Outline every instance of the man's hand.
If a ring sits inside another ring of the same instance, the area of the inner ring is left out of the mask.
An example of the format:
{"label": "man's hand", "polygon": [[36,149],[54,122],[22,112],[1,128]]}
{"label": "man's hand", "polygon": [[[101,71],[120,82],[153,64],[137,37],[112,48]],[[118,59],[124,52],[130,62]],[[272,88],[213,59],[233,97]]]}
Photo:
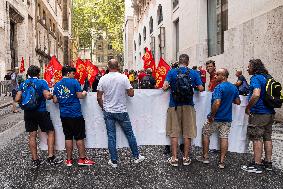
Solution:
{"label": "man's hand", "polygon": [[168,90],[170,86],[168,82],[166,81],[165,81],[162,88],[164,91]]}
{"label": "man's hand", "polygon": [[85,91],[83,91],[82,94],[82,96],[85,96],[83,97],[87,96],[87,92]]}
{"label": "man's hand", "polygon": [[214,116],[209,115],[207,118],[207,123],[211,124],[212,123],[214,122]]}

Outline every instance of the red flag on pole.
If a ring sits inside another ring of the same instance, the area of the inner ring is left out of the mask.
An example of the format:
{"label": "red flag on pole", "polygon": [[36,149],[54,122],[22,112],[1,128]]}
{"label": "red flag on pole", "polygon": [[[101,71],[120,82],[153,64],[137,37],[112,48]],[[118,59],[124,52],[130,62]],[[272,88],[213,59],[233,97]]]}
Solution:
{"label": "red flag on pole", "polygon": [[169,70],[171,69],[169,65],[164,61],[162,57],[161,57],[157,68],[155,77],[156,79],[156,86],[157,88],[161,88],[163,85],[166,78],[166,76]]}
{"label": "red flag on pole", "polygon": [[85,62],[84,62],[79,58],[78,57],[76,64],[76,73],[75,77],[79,82],[79,83],[83,85],[88,75],[87,76],[86,66]]}
{"label": "red flag on pole", "polygon": [[99,72],[98,67],[97,67],[91,63],[91,62],[88,58],[85,63],[86,67],[87,75],[90,86],[92,86],[92,84],[95,80],[95,78],[98,73]]}
{"label": "red flag on pole", "polygon": [[45,68],[44,79],[48,82],[49,86],[53,86],[56,83],[62,79],[62,66],[58,61],[56,57],[57,56],[52,56],[49,63]]}
{"label": "red flag on pole", "polygon": [[156,68],[154,59],[151,51],[149,51],[147,47],[145,49],[146,51],[143,57],[142,58],[144,61],[144,68],[145,70],[149,68],[153,69],[152,70],[152,74],[154,78],[155,74]]}
{"label": "red flag on pole", "polygon": [[24,60],[24,59],[23,56],[21,60],[20,73],[23,73],[25,71]]}

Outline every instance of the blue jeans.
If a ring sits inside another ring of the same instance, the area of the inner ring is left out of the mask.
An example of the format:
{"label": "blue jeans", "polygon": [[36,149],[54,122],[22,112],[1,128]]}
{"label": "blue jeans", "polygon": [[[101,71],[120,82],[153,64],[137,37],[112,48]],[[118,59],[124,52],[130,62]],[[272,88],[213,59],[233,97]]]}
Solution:
{"label": "blue jeans", "polygon": [[115,123],[118,122],[127,138],[133,157],[135,158],[139,157],[139,154],[136,139],[132,129],[132,126],[127,112],[121,113],[113,113],[103,111],[107,131],[108,141],[108,148],[110,153],[110,157],[112,161],[117,161],[118,159],[117,151],[116,146],[116,127]]}

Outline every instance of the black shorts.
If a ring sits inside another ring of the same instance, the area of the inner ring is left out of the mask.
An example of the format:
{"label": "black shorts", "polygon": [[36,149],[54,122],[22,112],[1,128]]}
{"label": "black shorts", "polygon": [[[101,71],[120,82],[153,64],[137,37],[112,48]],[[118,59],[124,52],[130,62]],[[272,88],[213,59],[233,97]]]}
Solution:
{"label": "black shorts", "polygon": [[61,119],[63,130],[65,136],[65,140],[74,140],[72,139],[79,140],[84,140],[82,139],[86,138],[85,129],[85,121],[83,117],[83,116],[74,118],[68,117],[61,117]]}
{"label": "black shorts", "polygon": [[30,132],[37,131],[39,126],[41,130],[43,132],[54,131],[53,123],[52,122],[50,117],[50,113],[46,111],[44,112],[33,111],[29,111],[25,110],[24,112],[24,116],[25,126],[26,132]]}
{"label": "black shorts", "polygon": [[12,92],[12,97],[14,101],[17,93],[17,90],[15,89],[13,89]]}

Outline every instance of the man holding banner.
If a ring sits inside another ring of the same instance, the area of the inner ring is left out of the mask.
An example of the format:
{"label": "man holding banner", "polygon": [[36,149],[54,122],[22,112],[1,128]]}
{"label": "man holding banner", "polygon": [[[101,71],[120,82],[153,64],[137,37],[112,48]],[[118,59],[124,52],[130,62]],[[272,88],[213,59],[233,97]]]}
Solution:
{"label": "man holding banner", "polygon": [[109,73],[103,76],[100,80],[97,89],[97,100],[99,105],[103,111],[104,118],[106,126],[108,139],[108,146],[110,154],[110,159],[108,164],[116,169],[118,158],[116,146],[116,127],[115,123],[118,122],[126,136],[134,158],[134,163],[138,163],[144,160],[146,158],[139,154],[138,148],[135,136],[133,132],[131,122],[127,111],[126,100],[127,96],[134,97],[134,90],[129,81],[126,75],[119,73],[119,65],[117,60],[111,59],[108,63]]}
{"label": "man holding banner", "polygon": [[179,68],[170,70],[167,75],[163,86],[163,90],[167,90],[170,86],[170,98],[169,107],[167,113],[166,133],[171,139],[172,157],[168,159],[168,163],[175,167],[178,166],[177,150],[178,144],[178,140],[181,133],[184,139],[184,150],[183,165],[188,165],[191,163],[191,159],[189,157],[189,150],[191,143],[191,139],[196,137],[197,133],[196,122],[196,116],[194,107],[193,96],[193,88],[197,87],[200,92],[204,90],[201,80],[200,75],[195,71],[187,67],[189,63],[189,57],[186,53],[179,56]]}
{"label": "man holding banner", "polygon": [[85,98],[87,94],[86,91],[82,91],[79,82],[74,78],[76,69],[71,67],[63,67],[62,70],[63,79],[56,84],[54,88],[54,93],[53,100],[54,104],[59,102],[60,116],[65,137],[65,143],[67,154],[67,158],[65,162],[66,166],[72,166],[73,162],[72,156],[73,146],[73,139],[75,139],[77,147],[79,152],[79,156],[78,165],[93,165],[94,163],[93,161],[86,158],[85,152],[85,148],[84,139],[86,138],[85,129],[85,121],[81,111],[81,107],[79,99]]}

